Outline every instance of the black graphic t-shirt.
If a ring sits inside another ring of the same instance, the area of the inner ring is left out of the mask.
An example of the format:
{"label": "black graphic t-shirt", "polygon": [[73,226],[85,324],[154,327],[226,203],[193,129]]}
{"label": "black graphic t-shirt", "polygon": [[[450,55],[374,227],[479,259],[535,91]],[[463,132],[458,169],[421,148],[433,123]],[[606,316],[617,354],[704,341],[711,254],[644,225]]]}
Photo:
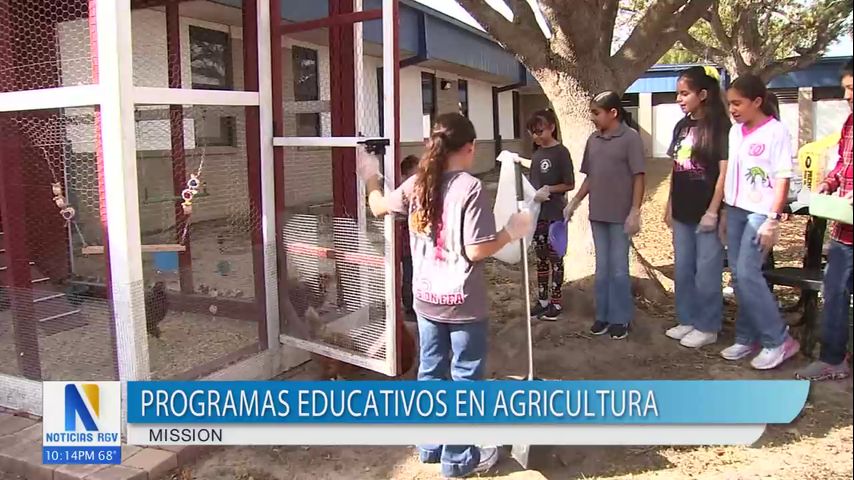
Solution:
{"label": "black graphic t-shirt", "polygon": [[723,132],[714,154],[715,161],[703,162],[692,159],[692,150],[696,137],[696,128],[698,121],[687,116],[676,124],[668,154],[673,160],[673,168],[671,186],[672,217],[679,222],[690,224],[697,224],[705,213],[714,194],[715,186],[720,173],[720,160],[726,159],[727,154],[728,132]]}
{"label": "black graphic t-shirt", "polygon": [[[561,144],[548,147],[542,147],[533,152],[530,174],[530,181],[534,189],[538,189],[545,185],[574,184],[574,177],[573,166],[570,154],[567,148]],[[552,194],[549,199],[541,204],[539,219],[547,221],[557,221],[563,219],[563,210],[566,205],[566,194]]]}

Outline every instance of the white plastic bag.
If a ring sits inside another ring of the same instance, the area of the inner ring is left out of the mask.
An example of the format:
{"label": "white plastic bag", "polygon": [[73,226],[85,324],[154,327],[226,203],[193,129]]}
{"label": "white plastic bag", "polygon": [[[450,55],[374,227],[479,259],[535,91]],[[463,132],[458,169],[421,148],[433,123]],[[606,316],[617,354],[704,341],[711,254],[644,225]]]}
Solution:
{"label": "white plastic bag", "polygon": [[[495,221],[498,228],[502,228],[507,222],[510,216],[517,211],[520,205],[516,197],[516,180],[515,165],[519,158],[517,154],[503,150],[497,159],[501,164],[494,210]],[[525,237],[525,244],[530,245],[532,241],[540,208],[540,204],[534,201],[535,190],[524,174],[522,180],[524,199],[521,205],[528,209],[532,217],[532,224],[531,229]],[[515,241],[508,244],[492,256],[496,259],[509,264],[516,264],[521,260],[522,254],[519,242]]]}

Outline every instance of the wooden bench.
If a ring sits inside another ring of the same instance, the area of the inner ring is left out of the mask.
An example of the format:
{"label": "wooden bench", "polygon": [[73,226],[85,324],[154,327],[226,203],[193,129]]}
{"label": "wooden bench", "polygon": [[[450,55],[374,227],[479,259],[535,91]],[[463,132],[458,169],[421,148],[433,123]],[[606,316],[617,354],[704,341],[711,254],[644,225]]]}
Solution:
{"label": "wooden bench", "polygon": [[818,327],[818,294],[822,291],[824,273],[822,269],[818,268],[781,267],[767,270],[764,275],[770,285],[779,285],[801,289],[801,296],[797,306],[803,306],[803,314],[796,323],[791,323],[789,327],[802,327],[800,338],[802,351],[808,356],[812,356],[817,339]]}

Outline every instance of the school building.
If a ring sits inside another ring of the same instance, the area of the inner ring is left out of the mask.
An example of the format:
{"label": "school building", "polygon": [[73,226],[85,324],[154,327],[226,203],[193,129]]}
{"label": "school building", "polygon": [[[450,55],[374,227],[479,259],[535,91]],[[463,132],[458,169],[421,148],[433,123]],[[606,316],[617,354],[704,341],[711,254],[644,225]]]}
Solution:
{"label": "school building", "polygon": [[[505,51],[485,33],[415,1],[401,0],[399,13],[400,81],[400,128],[401,156],[420,153],[434,117],[442,113],[459,110],[471,119],[478,134],[476,173],[492,170],[497,152],[504,148],[528,154],[531,146],[524,130],[524,121],[532,112],[549,105],[536,82],[512,54]],[[195,88],[242,89],[243,39],[239,6],[242,0],[217,0],[182,4],[180,21],[182,82]],[[321,29],[283,37],[283,77],[285,136],[331,136],[331,97],[333,69],[330,64],[329,36]],[[837,129],[847,109],[841,98],[836,74],[845,59],[828,58],[801,72],[793,72],[770,83],[782,102],[782,116],[800,145]],[[682,114],[675,102],[675,85],[678,74],[686,65],[656,65],[626,91],[625,104],[642,131],[648,156],[664,156],[673,127]],[[293,147],[285,155],[286,178],[285,203],[291,207],[325,205],[331,199],[330,148]],[[166,35],[167,17],[162,6],[133,11],[134,80],[137,85],[166,86],[168,63]],[[366,22],[363,33],[361,74],[357,79],[356,107],[359,111],[358,132],[366,136],[378,136],[382,125],[381,28],[374,22]],[[205,148],[208,164],[227,160],[242,139],[232,134],[241,118],[222,112],[211,112],[197,125],[186,119],[185,145]],[[168,136],[152,134],[147,140],[145,131],[157,132],[157,121],[166,127],[167,119],[151,119],[140,135],[140,150],[151,150],[140,167],[149,191],[169,190],[169,176],[159,171],[170,169]],[[328,15],[327,2],[282,2],[282,22],[306,22]],[[73,40],[87,32],[83,20],[62,25],[59,44],[62,58],[75,58],[73,48],[88,48],[87,43]],[[219,179],[209,174],[205,183],[210,186],[230,182],[229,175]],[[162,216],[161,207],[143,210],[143,218]],[[63,85],[75,85],[74,75],[64,75]],[[80,68],[77,72],[83,78],[91,73]]]}

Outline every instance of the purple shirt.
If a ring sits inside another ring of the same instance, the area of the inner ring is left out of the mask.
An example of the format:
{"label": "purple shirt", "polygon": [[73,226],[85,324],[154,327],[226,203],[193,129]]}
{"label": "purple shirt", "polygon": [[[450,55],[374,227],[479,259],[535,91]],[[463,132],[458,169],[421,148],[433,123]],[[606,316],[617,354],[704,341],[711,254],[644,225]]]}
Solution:
{"label": "purple shirt", "polygon": [[434,321],[446,323],[467,323],[488,319],[488,299],[486,291],[486,280],[483,262],[471,263],[465,255],[464,247],[494,240],[496,236],[494,217],[486,195],[479,180],[465,171],[447,172],[443,176],[442,192],[443,204],[441,226],[436,234],[420,231],[414,219],[421,213],[414,196],[415,177],[411,177],[387,197],[389,208],[394,213],[409,215],[410,248],[413,266],[413,285],[414,307],[417,314]]}

